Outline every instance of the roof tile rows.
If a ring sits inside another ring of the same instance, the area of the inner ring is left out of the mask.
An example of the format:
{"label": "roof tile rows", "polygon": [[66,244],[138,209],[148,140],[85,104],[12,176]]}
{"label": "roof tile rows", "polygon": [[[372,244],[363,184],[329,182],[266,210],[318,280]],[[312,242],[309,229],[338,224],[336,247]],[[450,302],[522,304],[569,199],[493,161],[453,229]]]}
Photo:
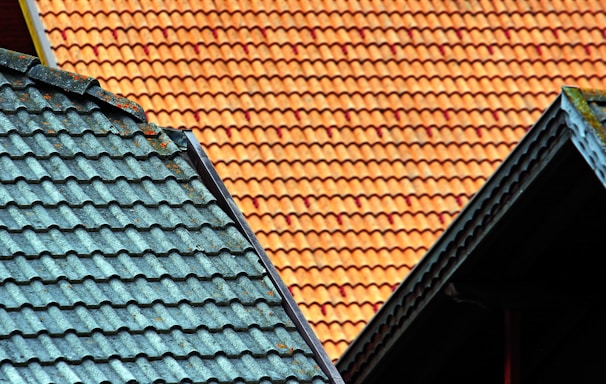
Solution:
{"label": "roof tile rows", "polygon": [[[589,282],[602,281],[602,258],[592,250],[601,246],[601,223],[605,214],[606,170],[605,123],[606,91],[565,86],[504,162],[451,224],[339,359],[338,368],[347,384],[389,382],[394,370],[401,372],[407,382],[475,381],[479,378],[516,377],[521,371],[506,362],[519,359],[518,367],[524,366],[523,380],[538,381],[547,376],[553,381],[568,381],[564,377],[575,378],[579,371],[592,371],[581,366],[594,359],[595,351],[583,356],[582,340],[592,340],[603,331],[602,324],[591,320],[594,316],[585,314],[582,324],[575,318],[574,325],[561,327],[566,311],[578,314],[578,307],[562,304],[561,294],[551,295],[554,290],[570,291]],[[513,349],[500,353],[504,345],[510,346],[523,339],[524,352],[519,354]],[[558,351],[546,346],[545,340],[567,340],[553,345]],[[536,354],[540,354],[541,365],[530,368]],[[565,359],[560,358],[562,349],[572,348]],[[582,256],[570,263],[571,253]],[[590,311],[601,306],[589,305]],[[553,319],[559,324],[554,331]]]}
{"label": "roof tile rows", "polygon": [[287,381],[314,383],[333,382],[322,369],[321,358],[306,339],[298,318],[292,317],[279,288],[259,254],[192,165],[195,161],[161,129],[145,120],[141,106],[103,90],[94,79],[40,65],[37,58],[0,48],[0,269],[0,382],[18,383],[250,382]]}
{"label": "roof tile rows", "polygon": [[605,1],[506,1],[502,2],[446,1],[174,1],[85,2],[36,0],[58,66],[97,77],[108,89],[132,98],[145,107],[149,119],[165,126],[192,128],[266,250],[332,358],[337,359],[368,320],[525,133],[564,84],[605,89]]}

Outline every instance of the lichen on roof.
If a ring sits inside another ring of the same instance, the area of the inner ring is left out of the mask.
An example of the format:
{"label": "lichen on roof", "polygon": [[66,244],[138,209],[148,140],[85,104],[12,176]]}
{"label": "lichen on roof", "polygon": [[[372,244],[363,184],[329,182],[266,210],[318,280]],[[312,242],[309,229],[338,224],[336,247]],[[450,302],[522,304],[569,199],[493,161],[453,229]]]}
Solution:
{"label": "lichen on roof", "polygon": [[310,346],[284,308],[283,299],[255,249],[218,202],[184,152],[163,129],[146,121],[144,111],[136,104],[100,88],[94,79],[44,67],[34,58],[0,48],[0,250],[0,381],[13,383],[36,382],[74,383],[79,382],[241,382],[256,383],[265,381],[315,383],[329,382]]}
{"label": "lichen on roof", "polygon": [[591,104],[598,103],[604,103],[606,100],[606,91],[594,89],[581,89],[574,87],[567,86],[562,88],[562,92],[566,95],[578,112],[589,126],[593,129],[604,146],[606,146],[606,129],[596,114],[596,110],[591,107]]}

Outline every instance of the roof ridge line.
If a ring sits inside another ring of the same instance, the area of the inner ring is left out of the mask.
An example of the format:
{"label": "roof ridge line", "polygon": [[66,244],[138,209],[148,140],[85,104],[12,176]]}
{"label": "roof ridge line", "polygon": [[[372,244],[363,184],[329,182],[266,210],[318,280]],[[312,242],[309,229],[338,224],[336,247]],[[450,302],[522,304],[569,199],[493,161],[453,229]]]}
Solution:
{"label": "roof ridge line", "polygon": [[25,75],[34,81],[39,82],[55,87],[59,88],[67,92],[81,96],[88,96],[93,98],[100,102],[120,109],[128,114],[138,122],[146,123],[147,119],[143,108],[135,102],[106,90],[101,87],[99,81],[95,78],[43,65],[38,57],[14,51],[8,49],[0,48],[0,67],[4,67]]}

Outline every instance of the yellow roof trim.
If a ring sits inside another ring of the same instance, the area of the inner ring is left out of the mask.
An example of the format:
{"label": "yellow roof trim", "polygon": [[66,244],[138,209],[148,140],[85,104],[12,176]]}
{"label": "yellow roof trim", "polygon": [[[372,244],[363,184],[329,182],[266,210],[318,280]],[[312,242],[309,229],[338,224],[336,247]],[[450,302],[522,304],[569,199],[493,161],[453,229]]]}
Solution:
{"label": "yellow roof trim", "polygon": [[50,45],[38,14],[36,5],[30,0],[18,0],[21,10],[23,14],[31,37],[37,54],[42,64],[51,67],[58,67],[54,56],[50,48]]}

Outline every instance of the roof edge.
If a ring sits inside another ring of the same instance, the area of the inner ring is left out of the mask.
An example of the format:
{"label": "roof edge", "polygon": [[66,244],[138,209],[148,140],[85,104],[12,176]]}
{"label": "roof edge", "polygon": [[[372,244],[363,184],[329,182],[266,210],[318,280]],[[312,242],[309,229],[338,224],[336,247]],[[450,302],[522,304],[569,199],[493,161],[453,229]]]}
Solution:
{"label": "roof edge", "polygon": [[563,86],[562,91],[566,97],[566,98],[577,111],[586,123],[588,127],[592,128],[604,146],[606,143],[606,131],[598,119],[589,106],[588,101],[606,101],[606,91],[591,89],[582,89],[570,86]]}
{"label": "roof edge", "polygon": [[196,169],[211,192],[217,199],[220,205],[232,219],[240,231],[253,246],[256,252],[267,271],[269,277],[276,287],[283,300],[286,311],[318,360],[320,367],[333,384],[344,384],[344,381],[305,317],[268,256],[231,195],[196,137],[191,130],[183,130],[187,140],[187,152],[194,163]]}
{"label": "roof edge", "polygon": [[593,109],[589,104],[598,103],[606,103],[606,90],[586,89],[582,89],[574,87],[563,87],[564,97],[562,103],[562,107],[567,113],[567,123],[573,133],[572,137],[572,141],[585,160],[590,166],[601,183],[606,187],[606,130],[603,124],[606,119],[606,114],[602,113],[601,117],[595,114],[600,113],[601,107],[596,109],[595,105]]}
{"label": "roof edge", "polygon": [[40,58],[42,64],[53,68],[57,68],[57,63],[53,54],[43,26],[41,20],[40,16],[37,11],[37,7],[33,0],[18,0],[22,12],[36,51]]}
{"label": "roof edge", "polygon": [[0,66],[20,73],[26,76],[35,82],[46,84],[72,94],[80,96],[88,96],[106,105],[109,105],[117,108],[128,114],[139,122],[147,122],[144,109],[140,105],[133,101],[106,90],[101,87],[97,79],[71,72],[43,65],[37,57],[2,48],[0,48]]}
{"label": "roof edge", "polygon": [[[548,130],[553,122],[563,122],[567,113],[562,107],[564,89],[514,149],[489,178],[394,292],[343,354],[337,362],[337,367],[345,379],[352,382],[362,382],[378,364],[383,355],[394,345],[397,340],[437,293],[442,289],[445,282],[464,261],[477,245],[477,240],[485,233],[491,230],[493,226],[518,199],[546,164],[548,159],[555,155],[572,134],[572,130]],[[519,193],[515,193],[507,189],[513,178],[518,183],[516,188]],[[537,161],[538,153],[543,157]]]}

